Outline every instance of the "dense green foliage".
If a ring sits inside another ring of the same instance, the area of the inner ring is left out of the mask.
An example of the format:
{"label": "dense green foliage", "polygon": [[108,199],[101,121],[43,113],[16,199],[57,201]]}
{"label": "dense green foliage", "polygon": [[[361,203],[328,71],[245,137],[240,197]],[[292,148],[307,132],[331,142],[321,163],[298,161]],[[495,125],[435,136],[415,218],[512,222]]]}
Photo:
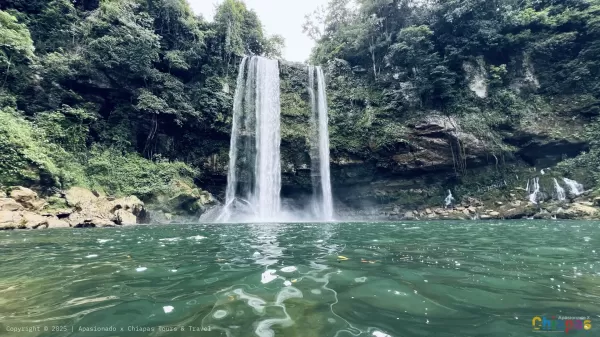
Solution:
{"label": "dense green foliage", "polygon": [[248,54],[261,54],[280,58],[283,40],[280,36],[266,37],[256,14],[238,0],[226,0],[220,6],[212,24],[194,15],[185,0],[104,0],[100,1],[35,0],[0,2],[0,104],[1,114],[0,165],[0,184],[38,184],[43,187],[66,187],[70,185],[85,185],[117,194],[135,193],[146,197],[158,191],[180,176],[201,179],[200,168],[206,166],[205,159],[228,145],[230,107],[232,103],[231,80],[241,56]]}
{"label": "dense green foliage", "polygon": [[[591,123],[596,126],[600,109],[600,4],[598,0],[537,1],[495,0],[359,0],[355,6],[350,0],[331,0],[327,6],[308,16],[303,30],[318,42],[312,56],[313,62],[328,65],[329,78],[332,150],[339,154],[347,153],[369,158],[389,149],[411,148],[404,126],[431,114],[453,117],[460,130],[476,135],[486,145],[492,163],[500,157],[511,156],[517,150],[508,140],[516,138],[521,134],[546,134],[548,138],[590,142],[600,136],[597,126],[588,127],[587,132],[580,126]],[[593,150],[578,162],[591,171],[598,171],[600,160],[597,142],[591,142]],[[469,149],[460,142],[453,147],[457,163]],[[465,170],[465,165],[455,165],[458,171]]]}
{"label": "dense green foliage", "polygon": [[[567,176],[600,171],[600,0],[332,0],[306,19],[305,32],[317,41],[311,62],[325,66],[328,87],[332,159],[337,163],[363,163],[364,172],[340,172],[341,180],[355,175],[401,174],[412,154],[422,149],[422,137],[414,135],[414,125],[429,116],[453,124],[454,134],[436,135],[437,147],[415,161],[413,173],[420,174],[419,165],[452,174],[458,186],[473,163],[495,169],[513,160],[495,180],[516,172],[508,167],[554,165],[565,153],[531,155],[547,144],[585,144],[590,150],[576,158],[561,162],[559,169]],[[170,192],[179,181],[206,185],[222,183],[229,142],[234,81],[242,55],[262,55],[280,59],[284,40],[279,36],[266,36],[257,15],[240,0],[222,0],[212,23],[194,15],[185,0],[17,0],[0,2],[0,172],[0,185],[27,184],[46,188],[82,185],[111,194],[137,194],[147,199]],[[310,184],[306,127],[309,116],[306,67],[281,61],[282,153],[288,186]],[[600,183],[600,174],[584,175],[587,183]],[[451,152],[451,161],[438,155]],[[533,147],[519,154],[531,142]]]}
{"label": "dense green foliage", "polygon": [[[69,142],[57,135],[73,135],[58,124],[51,124],[47,121],[42,123],[27,121],[14,112],[0,112],[0,148],[0,182],[7,185],[25,184],[29,186],[36,186],[43,190],[55,186],[84,186],[99,192],[114,195],[136,195],[147,200],[156,196],[173,194],[180,181],[193,185],[191,178],[198,176],[198,172],[181,162],[173,162],[157,157],[150,161],[135,153],[124,153],[112,148],[103,148],[97,145],[83,152],[83,147],[66,150],[58,144],[79,144],[75,142]],[[53,118],[61,119],[65,116],[57,112],[52,115]]]}

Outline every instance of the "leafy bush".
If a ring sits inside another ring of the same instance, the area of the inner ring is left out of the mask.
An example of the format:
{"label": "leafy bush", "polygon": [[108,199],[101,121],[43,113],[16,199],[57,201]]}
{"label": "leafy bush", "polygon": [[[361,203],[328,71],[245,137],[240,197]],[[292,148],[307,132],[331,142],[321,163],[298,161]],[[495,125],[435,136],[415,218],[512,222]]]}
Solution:
{"label": "leafy bush", "polygon": [[198,175],[198,171],[181,162],[173,162],[157,157],[152,161],[141,157],[134,153],[123,153],[110,148],[104,149],[97,147],[90,151],[90,158],[85,168],[85,178],[91,188],[103,191],[112,195],[135,195],[146,201],[157,195],[167,195],[175,193],[175,183],[179,180],[184,180],[193,186],[192,179]]}
{"label": "leafy bush", "polygon": [[[52,141],[64,141],[67,135],[77,136],[77,132],[70,133],[71,124],[62,125],[64,115],[56,112],[49,112],[39,119],[42,127],[17,116],[15,111],[0,111],[0,185],[37,185],[44,188],[54,187],[65,188],[72,186],[82,186],[102,191],[114,196],[136,195],[143,199],[148,199],[155,195],[164,194],[172,194],[176,181],[184,181],[191,185],[199,172],[181,162],[171,162],[158,156],[153,160],[146,159],[135,153],[125,153],[109,148],[94,147],[87,154],[87,149],[78,137],[68,144],[79,146],[73,150],[83,150],[83,154],[74,155]],[[45,131],[52,130],[51,134]]]}
{"label": "leafy bush", "polygon": [[7,109],[6,111],[0,111],[0,185],[6,185],[25,184],[29,185],[40,184],[54,186],[58,185],[58,178],[59,170],[52,159],[52,151],[60,149],[54,149],[46,142],[43,132],[22,118],[17,116],[15,111]]}

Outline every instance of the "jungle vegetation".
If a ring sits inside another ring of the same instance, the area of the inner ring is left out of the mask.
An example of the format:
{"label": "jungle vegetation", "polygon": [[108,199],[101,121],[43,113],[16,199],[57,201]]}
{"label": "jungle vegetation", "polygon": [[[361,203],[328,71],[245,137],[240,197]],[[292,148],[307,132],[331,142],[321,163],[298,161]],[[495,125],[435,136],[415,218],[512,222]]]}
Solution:
{"label": "jungle vegetation", "polygon": [[[44,188],[63,188],[74,185],[87,186],[115,194],[135,193],[146,196],[161,192],[178,179],[205,183],[203,173],[218,164],[215,157],[225,158],[229,142],[234,75],[242,55],[261,55],[280,59],[284,41],[279,35],[267,36],[256,13],[248,9],[242,0],[223,0],[212,23],[194,14],[184,0],[0,0],[0,185],[22,184]],[[326,66],[330,93],[332,152],[369,156],[404,139],[407,122],[433,114],[455,117],[463,129],[483,138],[495,159],[515,151],[503,139],[503,129],[547,127],[559,137],[577,137],[590,143],[590,151],[562,164],[566,170],[573,167],[585,168],[598,183],[600,176],[600,22],[600,0],[333,0],[307,17],[303,30],[317,42],[310,61]],[[582,130],[560,127],[562,120],[578,120]],[[301,98],[289,96],[286,102],[300,102]],[[465,149],[457,149],[457,163]],[[294,125],[282,131],[291,134]],[[466,167],[456,165],[457,174]]]}
{"label": "jungle vegetation", "polygon": [[147,195],[161,191],[175,179],[199,180],[207,157],[223,147],[219,141],[228,142],[232,97],[229,80],[241,56],[249,54],[280,57],[284,41],[280,36],[266,36],[258,16],[239,0],[226,0],[218,7],[214,21],[209,22],[194,14],[185,0],[12,0],[0,2],[0,185],[24,184],[44,188],[63,188],[74,185],[86,186],[117,194],[133,193]]}
{"label": "jungle vegetation", "polygon": [[[502,161],[518,150],[509,140],[533,130],[533,134],[545,133],[549,138],[588,142],[591,150],[575,159],[561,163],[562,171],[583,170],[596,186],[599,181],[600,151],[598,147],[600,104],[600,0],[333,0],[306,17],[304,31],[318,43],[311,56],[313,63],[329,65],[332,151],[349,151],[364,157],[396,144],[405,137],[407,123],[432,115],[445,116],[459,125],[460,130],[474,134],[486,144],[492,162]],[[454,150],[456,174],[460,175],[467,167],[460,157],[466,151],[459,142]]]}

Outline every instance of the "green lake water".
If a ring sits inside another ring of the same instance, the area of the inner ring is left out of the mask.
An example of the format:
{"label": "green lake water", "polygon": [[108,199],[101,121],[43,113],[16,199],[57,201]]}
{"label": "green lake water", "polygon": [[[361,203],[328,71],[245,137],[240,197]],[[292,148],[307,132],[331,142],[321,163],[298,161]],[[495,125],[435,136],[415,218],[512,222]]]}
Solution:
{"label": "green lake water", "polygon": [[540,336],[540,332],[533,332],[532,319],[537,316],[569,316],[587,318],[591,323],[591,330],[571,330],[568,335],[600,337],[600,222],[511,221],[507,222],[400,222],[378,223],[193,225],[148,226],[102,229],[18,231],[0,232],[0,336],[88,336],[92,337],[127,336],[312,336],[316,337],[387,336]]}

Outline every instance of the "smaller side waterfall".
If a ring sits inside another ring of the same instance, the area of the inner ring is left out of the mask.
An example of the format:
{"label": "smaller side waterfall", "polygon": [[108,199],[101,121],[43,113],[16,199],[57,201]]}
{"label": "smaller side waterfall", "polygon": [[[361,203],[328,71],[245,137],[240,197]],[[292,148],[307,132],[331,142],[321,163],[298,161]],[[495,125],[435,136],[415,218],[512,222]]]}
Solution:
{"label": "smaller side waterfall", "polygon": [[445,205],[446,207],[450,207],[455,199],[452,194],[450,189],[449,191],[448,189],[448,194],[446,198],[445,199]]}
{"label": "smaller side waterfall", "polygon": [[584,186],[576,181],[567,178],[563,178],[563,180],[568,187],[570,191],[574,196],[578,196],[584,193]]}
{"label": "smaller side waterfall", "polygon": [[311,158],[312,166],[311,171],[313,186],[314,210],[320,220],[331,221],[334,217],[334,211],[330,173],[330,158],[329,141],[328,118],[328,112],[325,79],[322,68],[318,66],[309,66],[309,91],[311,102],[312,113],[311,118],[311,130],[310,134],[311,142]]}
{"label": "smaller side waterfall", "polygon": [[565,201],[566,199],[566,195],[565,190],[561,187],[556,178],[554,178],[555,187],[557,199],[560,201]]}
{"label": "smaller side waterfall", "polygon": [[530,193],[529,198],[530,201],[535,204],[538,204],[538,195],[540,192],[539,177],[537,177],[532,179],[532,183],[530,185],[528,181],[528,193]]}

